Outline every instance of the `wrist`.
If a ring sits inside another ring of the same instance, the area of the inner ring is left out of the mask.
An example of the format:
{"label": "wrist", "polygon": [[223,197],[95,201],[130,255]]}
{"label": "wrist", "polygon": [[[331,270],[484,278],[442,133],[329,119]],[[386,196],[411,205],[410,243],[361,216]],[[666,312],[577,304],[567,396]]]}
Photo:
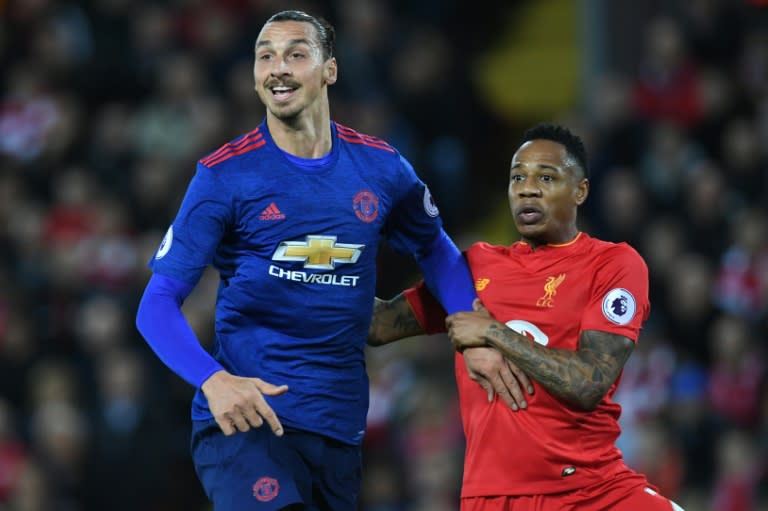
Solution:
{"label": "wrist", "polygon": [[491,348],[500,349],[502,345],[502,335],[500,335],[507,327],[503,324],[497,321],[493,321],[485,331],[483,334],[483,338],[486,342],[486,346]]}
{"label": "wrist", "polygon": [[209,392],[223,381],[229,373],[228,374],[226,370],[222,369],[212,373],[208,378],[204,380],[200,387],[203,393],[207,396]]}

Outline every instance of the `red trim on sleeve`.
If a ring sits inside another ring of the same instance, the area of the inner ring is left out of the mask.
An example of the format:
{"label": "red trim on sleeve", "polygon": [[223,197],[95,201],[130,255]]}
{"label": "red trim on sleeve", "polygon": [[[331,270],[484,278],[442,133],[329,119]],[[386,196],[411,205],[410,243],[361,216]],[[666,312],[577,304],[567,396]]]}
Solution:
{"label": "red trim on sleeve", "polygon": [[443,333],[447,331],[445,324],[446,312],[429,290],[422,280],[416,286],[406,289],[403,293],[424,332],[430,335],[439,333]]}
{"label": "red trim on sleeve", "polygon": [[233,157],[246,153],[264,146],[267,142],[263,139],[263,135],[259,131],[259,128],[247,134],[237,141],[228,143],[224,145],[217,150],[198,161],[209,168],[214,166]]}
{"label": "red trim on sleeve", "polygon": [[347,142],[355,144],[360,144],[394,153],[395,149],[382,139],[368,135],[363,134],[343,125],[336,123],[338,138]]}

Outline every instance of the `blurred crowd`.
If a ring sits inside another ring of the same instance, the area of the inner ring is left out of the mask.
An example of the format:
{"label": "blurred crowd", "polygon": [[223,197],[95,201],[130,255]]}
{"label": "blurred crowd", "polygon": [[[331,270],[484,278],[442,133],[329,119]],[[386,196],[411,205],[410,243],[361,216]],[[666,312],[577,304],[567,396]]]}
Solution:
{"label": "blurred crowd", "polygon": [[[652,315],[626,368],[616,398],[623,406],[621,446],[628,462],[689,511],[745,511],[768,509],[768,388],[766,348],[768,337],[768,4],[760,0],[688,0],[648,2],[655,10],[634,21],[637,44],[625,45],[622,65],[597,66],[573,105],[550,120],[500,113],[474,82],[475,64],[504,32],[519,29],[509,20],[533,2],[486,2],[480,10],[460,0],[314,0],[298,1],[258,0],[0,0],[0,507],[1,511],[208,510],[188,455],[190,387],[160,364],[132,326],[135,309],[148,275],[146,264],[161,240],[200,157],[258,124],[265,114],[252,88],[252,47],[259,28],[272,13],[291,7],[325,16],[337,26],[340,81],[331,90],[332,117],[358,130],[387,139],[409,158],[436,196],[449,233],[463,246],[482,237],[505,245],[516,239],[506,207],[507,165],[523,128],[542,119],[566,123],[586,140],[592,168],[592,194],[581,214],[584,230],[604,239],[631,242],[650,267]],[[436,335],[369,351],[368,364],[372,383],[362,502],[364,511],[443,511],[457,508],[464,445],[456,401],[450,343]],[[216,274],[208,272],[183,308],[204,343],[211,343]],[[388,297],[419,279],[412,263],[384,248],[381,258],[379,295]],[[588,8],[609,12],[614,2],[583,1]],[[610,17],[592,28],[609,31]]]}

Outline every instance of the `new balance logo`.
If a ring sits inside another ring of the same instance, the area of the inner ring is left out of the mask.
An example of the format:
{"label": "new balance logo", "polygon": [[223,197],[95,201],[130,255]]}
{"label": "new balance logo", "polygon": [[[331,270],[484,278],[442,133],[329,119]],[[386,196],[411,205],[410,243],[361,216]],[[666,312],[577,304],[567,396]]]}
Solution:
{"label": "new balance logo", "polygon": [[281,220],[287,218],[280,210],[273,201],[269,206],[262,211],[259,216],[259,220]]}

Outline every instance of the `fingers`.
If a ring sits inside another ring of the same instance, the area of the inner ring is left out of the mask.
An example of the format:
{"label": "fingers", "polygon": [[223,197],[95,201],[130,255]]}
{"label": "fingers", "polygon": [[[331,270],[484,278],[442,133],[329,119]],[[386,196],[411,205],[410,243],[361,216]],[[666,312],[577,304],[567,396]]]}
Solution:
{"label": "fingers", "polygon": [[475,298],[472,303],[473,311],[480,314],[477,316],[491,318],[490,312],[486,309],[482,302],[479,298]]}
{"label": "fingers", "polygon": [[288,391],[288,385],[274,385],[257,378],[245,378],[232,376],[228,378],[223,386],[209,386],[206,395],[210,409],[218,425],[224,434],[229,436],[239,432],[246,432],[253,428],[259,428],[266,422],[274,433],[278,436],[283,436],[284,430],[277,415],[266,400],[264,396],[278,396]]}
{"label": "fingers", "polygon": [[263,424],[263,420],[256,407],[248,407],[244,410],[242,410],[244,417],[248,424],[254,428],[258,428]]}
{"label": "fingers", "polygon": [[506,375],[504,375],[505,370],[503,367],[500,371],[493,374],[490,380],[494,389],[505,403],[514,411],[527,408],[527,403],[519,384],[510,371],[506,368]]}
{"label": "fingers", "polygon": [[253,427],[258,427],[262,422],[261,417],[253,411],[247,413],[239,409],[233,411],[215,418],[216,421],[223,433],[227,436],[231,436],[238,432],[247,432]]}
{"label": "fingers", "polygon": [[487,393],[487,399],[489,403],[493,402],[495,394],[495,390],[490,382],[484,378],[480,378],[477,380],[481,387],[485,389]]}
{"label": "fingers", "polygon": [[261,404],[254,407],[248,407],[244,410],[239,409],[216,420],[223,433],[229,437],[237,432],[246,432],[253,428],[261,427],[266,421],[275,435],[282,437],[284,430],[276,414],[266,402],[262,402]]}
{"label": "fingers", "polygon": [[497,373],[491,380],[496,391],[509,406],[514,410],[527,408],[528,404],[525,395],[525,391],[531,396],[534,392],[534,388],[529,378],[519,367],[509,360],[505,360],[505,362]]}
{"label": "fingers", "polygon": [[[277,415],[261,396],[259,396],[259,401],[256,405],[256,409],[261,419],[267,422],[274,433],[278,436],[282,436],[284,431]],[[282,385],[278,386],[265,382],[259,378],[255,378],[256,385],[262,394],[273,396],[284,394],[288,389],[288,385]]]}
{"label": "fingers", "polygon": [[[507,359],[505,362],[506,366],[515,377],[519,383],[520,387],[526,389],[529,395],[534,395],[534,388],[530,379],[525,372],[524,372],[514,363]],[[502,372],[502,376],[504,376],[505,372]]]}
{"label": "fingers", "polygon": [[251,429],[250,425],[242,413],[233,414],[231,418],[231,422],[236,430],[241,432],[245,432]]}
{"label": "fingers", "polygon": [[492,349],[480,347],[474,347],[464,351],[464,360],[471,379],[477,382],[487,391],[488,387],[482,382],[484,381],[491,385],[493,392],[499,395],[504,403],[514,411],[527,408],[528,404],[526,393],[531,395],[535,392],[530,378],[510,360],[504,359],[498,351]]}
{"label": "fingers", "polygon": [[525,395],[524,390],[531,396],[534,392],[534,388],[528,376],[511,361],[506,360],[499,372],[490,379],[496,392],[500,395],[507,405],[515,411],[519,409],[526,409],[528,405]]}
{"label": "fingers", "polygon": [[226,436],[231,436],[237,431],[232,420],[228,417],[222,417],[220,418],[215,418],[218,425],[222,431]]}
{"label": "fingers", "polygon": [[283,428],[277,416],[273,410],[265,403],[265,409],[261,409],[259,413],[263,420],[266,421],[269,426],[275,435],[282,436],[284,432]]}
{"label": "fingers", "polygon": [[277,396],[282,394],[288,391],[288,385],[279,385],[279,386],[265,382],[259,378],[255,378],[256,384],[261,393],[271,396]]}
{"label": "fingers", "polygon": [[510,371],[507,374],[511,381],[509,381],[502,376],[501,371],[489,380],[477,374],[470,374],[470,378],[478,383],[487,392],[487,399],[489,403],[493,402],[495,395],[498,394],[505,403],[514,411],[527,408],[527,402],[522,391],[522,388]]}

